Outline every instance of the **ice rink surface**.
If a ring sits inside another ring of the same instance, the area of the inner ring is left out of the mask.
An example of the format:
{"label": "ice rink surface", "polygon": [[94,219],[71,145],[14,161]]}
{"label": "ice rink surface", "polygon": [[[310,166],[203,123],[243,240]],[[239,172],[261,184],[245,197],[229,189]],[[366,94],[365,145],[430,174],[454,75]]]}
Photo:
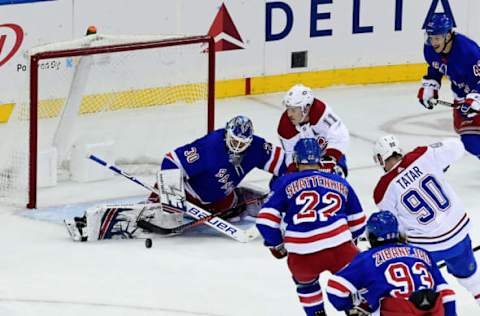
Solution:
{"label": "ice rink surface", "polygon": [[[42,217],[42,210],[34,211],[34,218],[25,216],[25,210],[0,207],[0,248],[2,252],[0,263],[0,316],[89,315],[114,316],[127,315],[179,315],[238,316],[244,315],[281,316],[303,315],[285,260],[280,261],[273,258],[259,239],[247,244],[241,244],[230,239],[210,234],[206,228],[173,238],[154,238],[152,249],[145,249],[143,240],[107,241],[88,243],[73,243],[58,220]],[[372,144],[376,138],[386,133],[394,133],[399,139],[404,150],[431,143],[446,137],[455,137],[452,127],[450,109],[439,107],[431,111],[423,109],[416,100],[417,83],[405,84],[338,87],[315,90],[316,96],[327,102],[344,121],[351,133],[351,145],[347,156],[350,172],[348,179],[356,190],[367,213],[375,210],[372,195],[373,189],[382,172],[372,161]],[[276,126],[282,110],[281,101],[283,93],[235,98],[217,101],[216,127],[221,126],[233,115],[244,114],[252,118],[256,134],[277,143]],[[464,201],[473,223],[480,223],[480,206],[478,201],[480,184],[480,161],[467,154],[448,170],[447,176],[453,187]],[[120,192],[120,196],[149,194],[140,188],[121,179],[117,188],[109,182],[99,181],[88,186],[84,192],[96,190],[99,196]],[[458,314],[469,316],[480,315],[480,309],[467,291],[445,272],[446,277],[457,293]],[[67,188],[50,197],[62,201],[82,201],[82,191],[73,193]],[[256,172],[245,179],[249,184],[266,188],[269,176],[262,172]],[[480,234],[475,225],[471,234],[474,245],[480,244]],[[344,315],[333,310],[327,301],[327,315]],[[189,121],[180,121],[178,130],[168,134],[182,133],[182,127]],[[444,93],[443,98],[449,100],[451,96]],[[326,274],[320,279],[325,283]]]}

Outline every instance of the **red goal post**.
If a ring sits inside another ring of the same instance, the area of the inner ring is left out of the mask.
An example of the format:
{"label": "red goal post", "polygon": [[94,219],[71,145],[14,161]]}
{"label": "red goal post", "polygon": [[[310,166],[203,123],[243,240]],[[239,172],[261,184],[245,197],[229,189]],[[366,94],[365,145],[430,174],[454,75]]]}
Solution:
{"label": "red goal post", "polygon": [[[187,36],[185,37],[171,37],[163,39],[141,41],[124,42],[104,45],[81,47],[77,47],[65,49],[54,49],[58,46],[53,45],[51,50],[48,46],[38,49],[30,55],[29,110],[28,176],[28,199],[27,208],[37,208],[37,202],[38,148],[39,132],[39,83],[41,79],[39,76],[39,68],[43,60],[61,58],[72,58],[86,56],[98,56],[104,54],[110,55],[125,52],[130,52],[155,49],[160,50],[169,47],[182,47],[194,44],[200,44],[204,48],[202,52],[197,52],[206,56],[208,60],[207,91],[207,111],[206,116],[208,132],[214,129],[215,78],[215,58],[214,41],[212,37],[208,36]],[[95,36],[100,38],[100,35],[90,35],[89,37]]]}

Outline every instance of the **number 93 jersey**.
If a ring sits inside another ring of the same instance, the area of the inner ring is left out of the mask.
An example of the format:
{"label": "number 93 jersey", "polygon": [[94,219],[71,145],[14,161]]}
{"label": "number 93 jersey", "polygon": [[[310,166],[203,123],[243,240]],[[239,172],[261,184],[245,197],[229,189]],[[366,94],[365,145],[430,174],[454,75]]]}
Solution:
{"label": "number 93 jersey", "polygon": [[[277,180],[269,197],[257,216],[257,226],[265,241],[265,246],[274,246],[284,243],[287,251],[291,253],[304,254],[312,253],[337,246],[359,236],[364,231],[366,218],[356,194],[348,182],[338,175],[312,170],[307,170],[285,175]],[[282,217],[286,225],[283,237],[281,226]]]}
{"label": "number 93 jersey", "polygon": [[380,209],[388,210],[395,214],[400,223],[400,231],[406,235],[409,243],[422,247],[430,251],[444,250],[453,246],[465,238],[470,228],[470,222],[462,202],[445,179],[444,172],[452,163],[461,158],[465,150],[460,140],[456,139],[450,139],[428,146],[419,147],[403,156],[401,161],[383,176],[379,181],[374,191],[374,201]]}

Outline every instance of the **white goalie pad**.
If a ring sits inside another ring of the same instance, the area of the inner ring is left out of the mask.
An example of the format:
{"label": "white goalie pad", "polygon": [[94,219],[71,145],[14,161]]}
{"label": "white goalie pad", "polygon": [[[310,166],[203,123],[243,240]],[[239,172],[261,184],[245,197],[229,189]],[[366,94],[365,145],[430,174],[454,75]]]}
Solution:
{"label": "white goalie pad", "polygon": [[184,184],[183,177],[181,170],[177,169],[172,169],[170,170],[162,170],[158,172],[157,177],[157,181],[159,189],[159,195],[163,210],[169,212],[184,213],[186,209],[185,200],[186,201]]}
{"label": "white goalie pad", "polygon": [[122,239],[139,238],[144,237],[144,233],[142,229],[137,228],[136,222],[140,219],[149,221],[157,217],[161,210],[160,204],[134,204],[132,205],[107,205],[97,206],[87,209],[85,214],[86,220],[86,225],[85,229],[88,237],[88,241],[107,239]]}

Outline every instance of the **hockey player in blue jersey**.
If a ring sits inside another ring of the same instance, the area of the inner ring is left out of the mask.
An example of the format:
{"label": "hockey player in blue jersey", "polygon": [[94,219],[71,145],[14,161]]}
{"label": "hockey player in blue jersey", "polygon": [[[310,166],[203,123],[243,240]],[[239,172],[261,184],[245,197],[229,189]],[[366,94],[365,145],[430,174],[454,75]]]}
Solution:
{"label": "hockey player in blue jersey", "polygon": [[[308,316],[325,316],[322,291],[319,282],[319,275],[324,271],[336,272],[349,263],[359,252],[353,240],[363,233],[366,219],[356,194],[350,185],[345,179],[338,175],[319,171],[322,153],[317,140],[312,138],[298,140],[294,148],[294,159],[299,171],[285,175],[277,180],[274,185],[267,201],[257,215],[257,227],[264,239],[264,243],[276,258],[282,258],[288,255],[288,265],[297,287],[297,292],[300,302]],[[284,232],[281,227],[282,217],[286,225]]]}
{"label": "hockey player in blue jersey", "polygon": [[144,237],[144,230],[138,230],[136,224],[139,219],[145,219],[162,228],[174,228],[183,224],[185,198],[189,202],[212,213],[222,212],[219,216],[225,218],[237,217],[242,214],[254,216],[259,210],[263,194],[246,188],[237,188],[242,179],[254,168],[259,168],[276,175],[286,172],[283,149],[273,146],[264,139],[253,134],[253,126],[251,120],[244,116],[236,116],[229,121],[225,128],[216,130],[201,138],[167,153],[162,161],[160,175],[162,202],[156,192],[149,196],[149,203],[126,207],[122,206],[115,207],[107,206],[95,207],[86,211],[84,216],[66,220],[65,224],[73,240],[81,241],[116,238],[125,238]]}
{"label": "hockey player in blue jersey", "polygon": [[[236,189],[243,178],[255,167],[276,175],[282,174],[286,169],[283,150],[279,147],[274,146],[262,138],[254,135],[252,122],[249,118],[240,115],[229,120],[225,127],[214,131],[201,138],[167,153],[161,164],[162,171],[176,169],[180,169],[183,175],[187,200],[213,213],[235,208],[241,197]],[[152,202],[158,202],[158,195],[152,194],[149,199]]]}
{"label": "hockey player in blue jersey", "polygon": [[421,86],[418,92],[418,98],[421,104],[428,109],[432,109],[436,105],[442,77],[446,76],[451,82],[451,86],[454,96],[454,105],[456,106],[453,110],[454,129],[460,136],[467,151],[480,159],[480,47],[473,41],[464,35],[453,31],[453,21],[444,13],[434,13],[427,24],[426,29],[427,40],[424,46],[424,56],[428,66],[427,74],[423,77]]}
{"label": "hockey player in blue jersey", "polygon": [[[364,312],[372,312],[376,315],[389,316],[444,316],[456,316],[454,292],[447,284],[435,263],[427,251],[421,248],[401,243],[397,218],[389,211],[379,211],[371,215],[367,222],[367,235],[372,248],[360,254],[346,267],[331,277],[328,282],[327,289],[328,298],[337,310],[343,311],[351,310],[350,315],[369,315]],[[352,310],[357,310],[355,314]]]}

